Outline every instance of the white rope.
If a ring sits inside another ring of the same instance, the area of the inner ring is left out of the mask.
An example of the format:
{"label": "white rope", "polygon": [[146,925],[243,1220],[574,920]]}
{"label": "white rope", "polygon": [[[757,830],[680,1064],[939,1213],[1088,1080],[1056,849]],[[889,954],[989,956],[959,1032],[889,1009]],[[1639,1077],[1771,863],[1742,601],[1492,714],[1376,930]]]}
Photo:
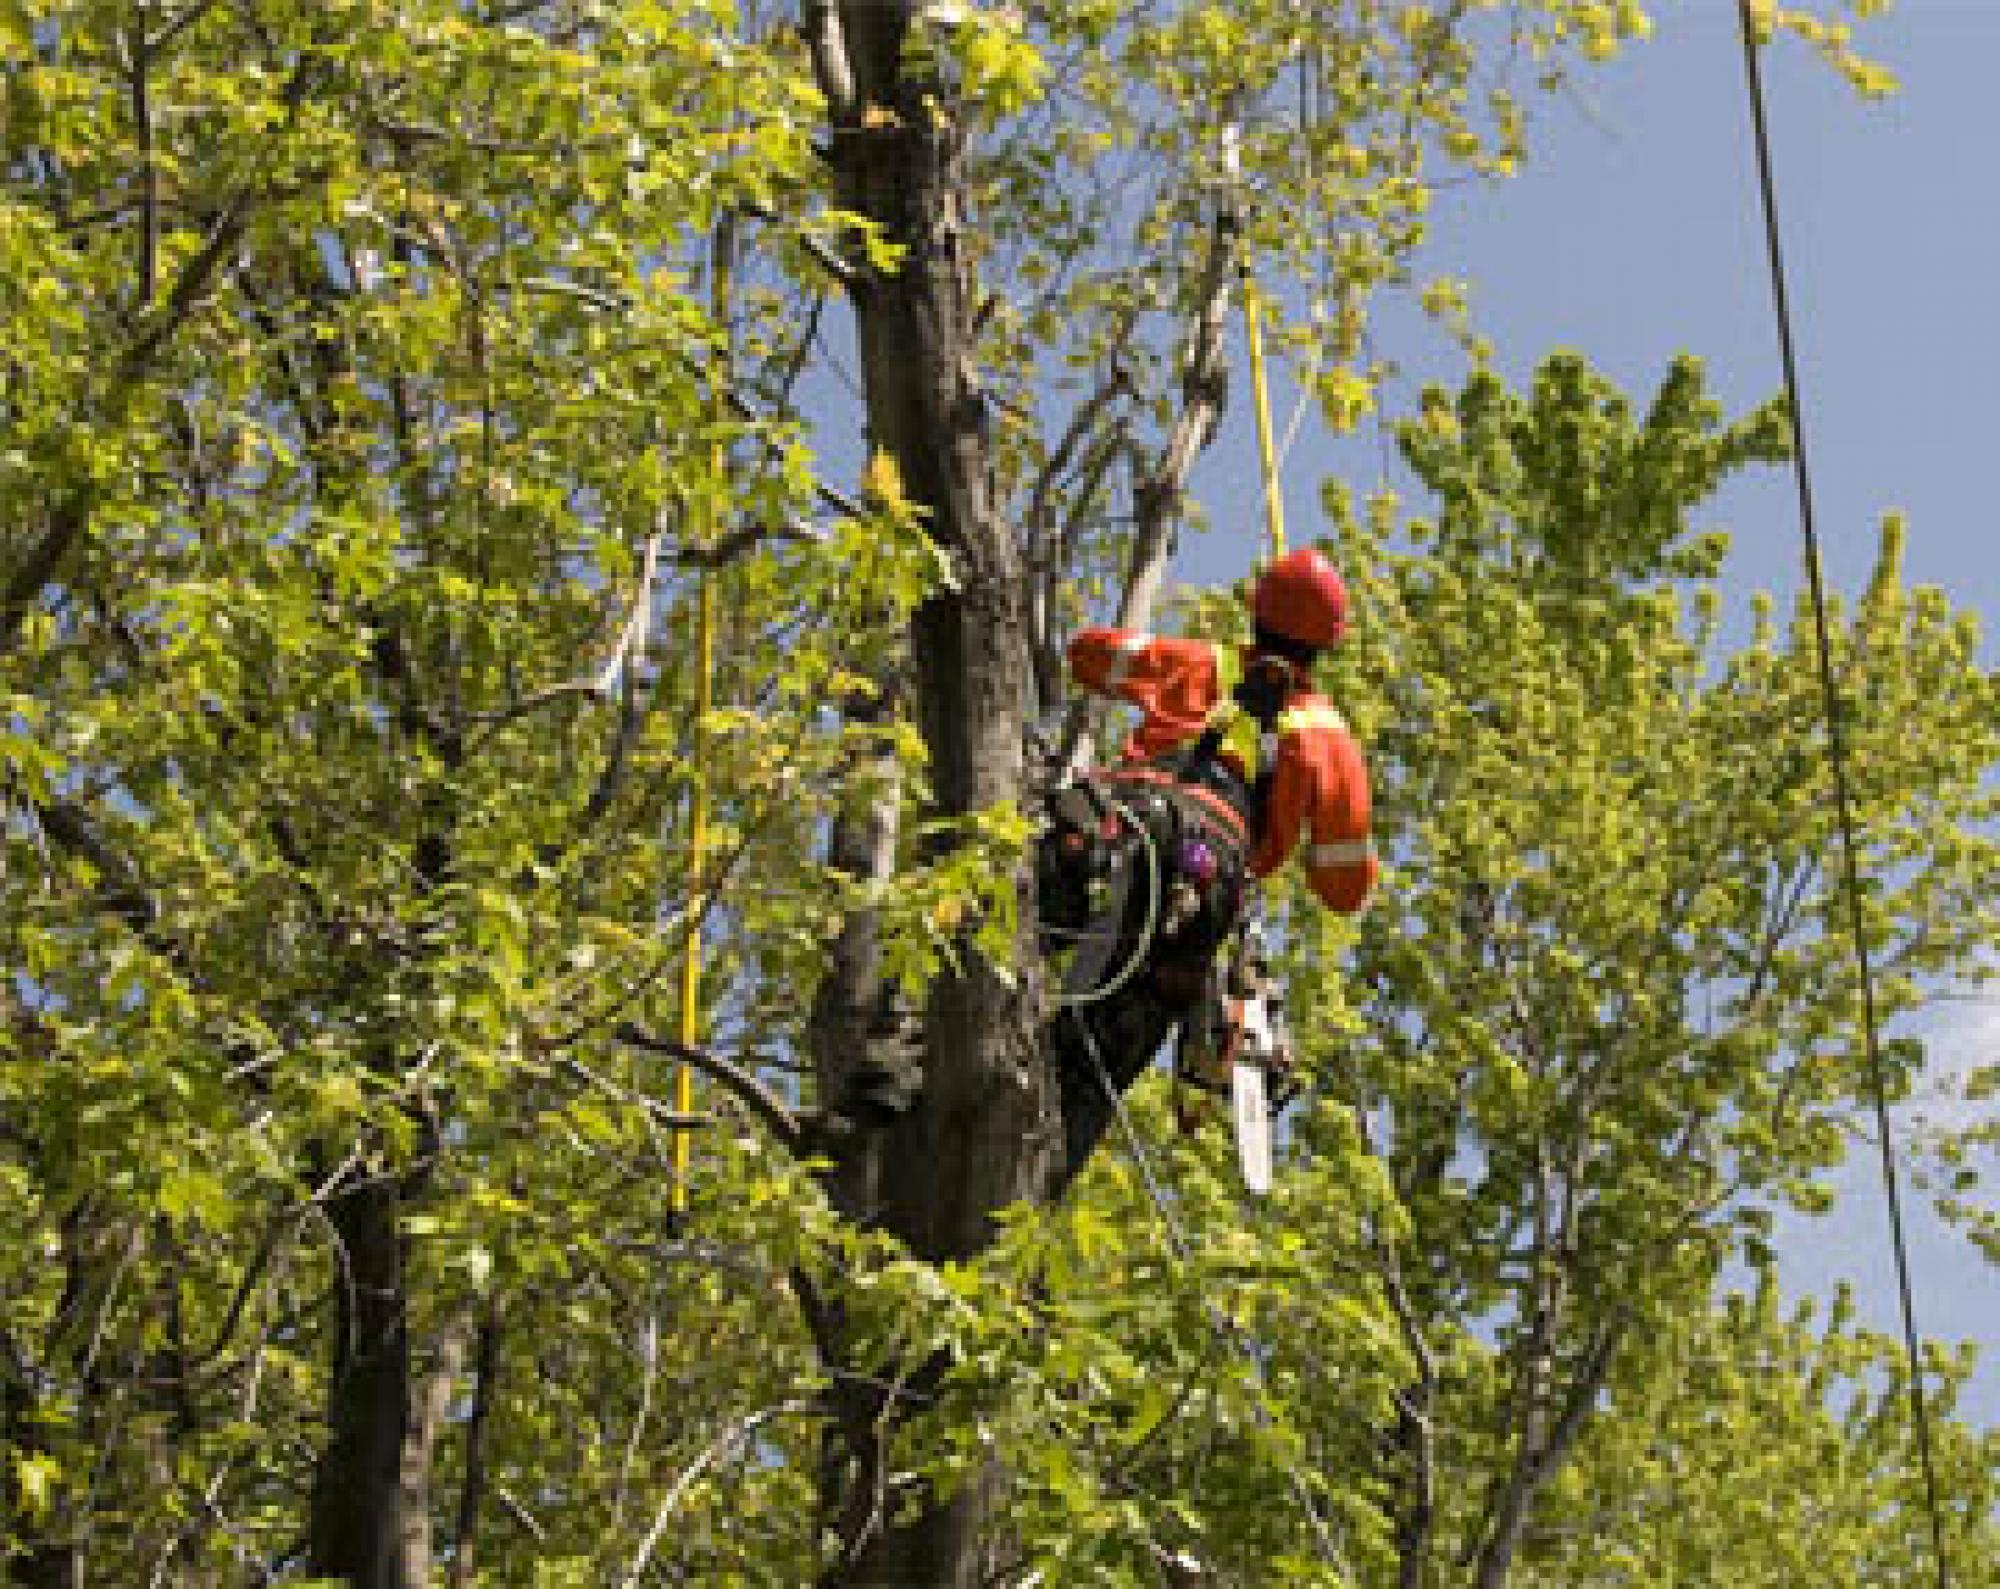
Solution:
{"label": "white rope", "polygon": [[613,652],[590,686],[597,695],[609,697],[630,660],[642,656],[649,637],[653,594],[661,536],[656,533],[645,542],[640,577],[633,601]]}
{"label": "white rope", "polygon": [[1297,440],[1313,396],[1313,385],[1324,359],[1324,340],[1323,336],[1315,338],[1311,355],[1283,435],[1276,450],[1272,476],[1262,480],[1254,517],[1262,518],[1273,493],[1281,480],[1284,467]]}
{"label": "white rope", "polygon": [[1149,830],[1136,819],[1130,807],[1115,799],[1110,801],[1111,808],[1139,835],[1146,857],[1147,909],[1142,928],[1136,937],[1133,949],[1117,973],[1095,987],[1075,994],[1061,993],[1054,995],[1053,1002],[1057,1010],[1072,1009],[1103,1002],[1121,991],[1141,969],[1150,953],[1157,930],[1164,885],[1157,844]]}

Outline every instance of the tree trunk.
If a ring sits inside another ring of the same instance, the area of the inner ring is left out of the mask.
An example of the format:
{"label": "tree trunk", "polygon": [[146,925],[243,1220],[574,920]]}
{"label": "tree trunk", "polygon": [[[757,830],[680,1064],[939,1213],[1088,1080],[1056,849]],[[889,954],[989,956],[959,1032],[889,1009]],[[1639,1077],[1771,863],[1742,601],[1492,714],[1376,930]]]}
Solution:
{"label": "tree trunk", "polygon": [[471,1407],[464,1429],[463,1471],[456,1510],[450,1581],[451,1589],[463,1589],[473,1582],[477,1569],[480,1513],[486,1486],[487,1434],[499,1379],[502,1318],[498,1303],[489,1301],[478,1330]]}
{"label": "tree trunk", "polygon": [[433,1580],[432,1488],[437,1442],[464,1368],[464,1361],[472,1330],[470,1314],[460,1314],[439,1333],[430,1372],[412,1389],[416,1398],[408,1420],[401,1455],[397,1521],[400,1581],[414,1589],[427,1589]]}
{"label": "tree trunk", "polygon": [[401,1242],[396,1226],[400,1195],[393,1177],[356,1178],[332,1197],[327,1210],[338,1246],[334,1259],[335,1330],[329,1408],[330,1435],[316,1467],[311,1508],[310,1569],[316,1575],[346,1579],[356,1589],[427,1589],[402,1579],[402,1467],[410,1378]]}
{"label": "tree trunk", "polygon": [[1416,1386],[1405,1392],[1411,1402],[1399,1415],[1393,1439],[1394,1448],[1401,1454],[1403,1469],[1395,1476],[1401,1509],[1395,1516],[1395,1546],[1398,1563],[1398,1589],[1424,1589],[1428,1580],[1431,1542],[1435,1523],[1435,1500],[1428,1420],[1432,1406],[1427,1386]]}
{"label": "tree trunk", "polygon": [[[836,135],[835,157],[845,201],[906,249],[900,269],[863,285],[856,304],[870,445],[895,462],[907,493],[951,558],[957,584],[920,608],[912,631],[913,693],[938,815],[962,815],[1021,798],[1027,687],[1027,641],[1019,549],[993,504],[983,396],[972,380],[971,275],[961,258],[956,217],[965,209],[958,119],[941,84],[904,77],[900,50],[913,5],[855,0],[839,9],[858,104],[876,108]],[[1053,1158],[1053,1105],[1041,1059],[1032,921],[1025,918],[1007,975],[969,952],[961,971],[936,980],[926,1014],[927,1084],[920,1106],[883,1143],[882,1221],[926,1257],[958,1257],[986,1246],[998,1208],[1043,1190]]]}
{"label": "tree trunk", "polygon": [[1621,1312],[1597,1332],[1574,1372],[1560,1409],[1546,1435],[1524,1434],[1510,1475],[1478,1554],[1472,1578],[1476,1589],[1504,1589],[1515,1556],[1526,1533],[1534,1504],[1547,1482],[1567,1460],[1606,1383],[1624,1335],[1626,1320]]}
{"label": "tree trunk", "polygon": [[[828,1116],[840,1115],[850,1098],[855,1062],[866,1054],[871,1032],[884,1004],[878,915],[871,908],[848,912],[833,943],[828,968],[816,992],[808,1036],[819,1094]],[[887,887],[895,872],[902,792],[893,755],[869,753],[845,770],[852,795],[833,823],[825,857],[828,868],[876,888]],[[835,1204],[848,1219],[870,1223],[880,1200],[874,1181],[875,1155],[849,1152],[836,1155],[830,1189]],[[848,702],[843,715],[849,725],[877,723],[889,715],[890,694],[886,691]]]}
{"label": "tree trunk", "polygon": [[[835,121],[832,153],[842,205],[873,220],[905,252],[896,272],[868,278],[854,295],[870,447],[895,463],[905,493],[951,561],[956,581],[919,610],[911,634],[913,704],[928,753],[936,815],[952,817],[1020,799],[1029,661],[1019,549],[993,504],[984,401],[972,377],[971,283],[956,224],[965,207],[960,117],[944,84],[905,75],[902,46],[916,6],[903,0],[846,0],[838,5],[807,4],[807,28]],[[928,1260],[980,1252],[993,1239],[995,1213],[1022,1198],[1046,1199],[1057,1159],[1054,1088],[1042,1054],[1031,890],[1024,875],[1015,879],[1025,903],[1011,967],[993,967],[964,944],[959,969],[935,980],[924,1015],[925,1084],[913,1107],[886,1127],[849,1137],[837,1150],[836,1183],[868,1190],[868,1217]],[[843,1548],[826,1584],[969,1586],[980,1581],[983,1539],[1002,1484],[992,1473],[950,1497],[920,1496],[914,1517],[897,1523],[882,1489],[900,1406],[878,1423],[857,1403],[839,1420],[845,1459],[827,1463],[827,1514],[838,1522]]]}

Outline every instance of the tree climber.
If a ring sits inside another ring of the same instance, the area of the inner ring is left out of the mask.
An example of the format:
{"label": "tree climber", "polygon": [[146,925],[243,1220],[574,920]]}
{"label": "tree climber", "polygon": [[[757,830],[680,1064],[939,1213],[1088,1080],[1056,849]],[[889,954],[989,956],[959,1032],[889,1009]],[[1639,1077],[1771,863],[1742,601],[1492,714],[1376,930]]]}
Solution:
{"label": "tree climber", "polygon": [[1077,634],[1068,651],[1072,673],[1087,690],[1131,703],[1143,714],[1118,763],[1057,792],[1037,859],[1042,918],[1049,945],[1079,943],[1053,1037],[1062,1084],[1067,1165],[1079,1169],[1110,1119],[1106,1079],[1121,1093],[1145,1069],[1172,1028],[1207,1029],[1210,1013],[1200,1006],[1221,991],[1213,962],[1240,920],[1247,881],[1275,873],[1305,838],[1303,857],[1308,884],[1325,907],[1348,913],[1363,908],[1378,873],[1369,840],[1370,802],[1364,757],[1337,710],[1311,687],[1312,667],[1346,632],[1348,606],[1344,582],[1324,554],[1305,548],[1278,558],[1257,580],[1252,600],[1253,638],[1247,648],[1098,627]]}

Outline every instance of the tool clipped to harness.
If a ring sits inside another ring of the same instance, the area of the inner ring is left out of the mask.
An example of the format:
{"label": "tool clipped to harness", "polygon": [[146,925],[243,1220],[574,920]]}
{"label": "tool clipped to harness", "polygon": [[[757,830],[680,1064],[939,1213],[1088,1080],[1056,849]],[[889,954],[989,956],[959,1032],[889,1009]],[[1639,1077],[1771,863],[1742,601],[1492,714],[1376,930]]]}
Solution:
{"label": "tool clipped to harness", "polygon": [[1086,930],[1102,905],[1100,895],[1112,866],[1115,844],[1123,832],[1123,822],[1106,790],[1093,780],[1082,780],[1064,785],[1050,798],[1048,830],[1037,850],[1037,872],[1041,922],[1045,931],[1060,941],[1072,941]]}
{"label": "tool clipped to harness", "polygon": [[1246,1187],[1255,1194],[1268,1191],[1272,1181],[1271,1120],[1289,1102],[1294,1061],[1284,1015],[1282,991],[1273,973],[1262,929],[1254,917],[1246,917],[1234,933],[1229,951],[1212,962],[1205,993],[1183,1020],[1175,1056],[1175,1074],[1184,1091],[1177,1095],[1176,1117],[1184,1134],[1197,1128],[1200,1113],[1189,1090],[1229,1096],[1239,1159]]}

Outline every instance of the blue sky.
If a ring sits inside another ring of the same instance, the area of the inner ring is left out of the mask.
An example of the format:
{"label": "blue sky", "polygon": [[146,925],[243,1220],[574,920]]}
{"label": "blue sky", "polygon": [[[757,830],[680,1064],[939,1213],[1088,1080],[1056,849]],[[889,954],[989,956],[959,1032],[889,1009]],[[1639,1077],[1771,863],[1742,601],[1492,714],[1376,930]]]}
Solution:
{"label": "blue sky", "polygon": [[[1793,40],[1765,53],[1765,74],[1820,533],[1834,586],[1854,590],[1867,575],[1883,510],[1910,514],[1909,578],[1942,586],[1961,604],[2000,614],[2000,539],[1994,528],[2000,429],[2000,195],[1990,169],[1992,103],[2000,76],[2000,7],[1987,0],[1910,0],[1861,31],[1865,52],[1896,70],[1903,89],[1890,101],[1867,103]],[[1575,347],[1631,391],[1648,392],[1677,351],[1703,355],[1716,392],[1735,410],[1775,392],[1780,378],[1732,0],[1668,0],[1653,40],[1536,109],[1530,165],[1517,180],[1449,194],[1436,211],[1429,266],[1473,281],[1475,320],[1513,380],[1555,347]],[[1893,1282],[1886,1221],[1871,1154],[1849,1168],[1835,1215],[1783,1227],[1783,1276],[1795,1292],[1820,1294],[1843,1276],[1859,1289],[1864,1319],[1893,1329]],[[2000,1424],[2000,1272],[1910,1199],[1919,1321],[1927,1335],[1979,1341],[1985,1360],[1968,1413]],[[1797,591],[1802,580],[1796,507],[1789,476],[1772,470],[1734,484],[1716,503],[1710,519],[1736,536],[1730,575],[1745,611],[1750,590]],[[1194,481],[1218,527],[1188,547],[1183,577],[1230,578],[1253,527],[1223,522],[1221,504],[1256,501],[1247,407],[1236,406],[1227,436]],[[1309,427],[1287,463],[1288,498],[1301,529],[1318,480],[1339,472],[1366,486],[1379,476],[1379,436],[1335,446]],[[1388,314],[1379,324],[1380,349],[1406,372],[1389,402],[1406,406],[1424,378],[1458,379],[1463,361],[1418,318]],[[1941,1069],[2000,1057],[2000,1003],[1946,1006],[1918,1021]],[[1990,619],[1984,656],[2000,661]]]}

